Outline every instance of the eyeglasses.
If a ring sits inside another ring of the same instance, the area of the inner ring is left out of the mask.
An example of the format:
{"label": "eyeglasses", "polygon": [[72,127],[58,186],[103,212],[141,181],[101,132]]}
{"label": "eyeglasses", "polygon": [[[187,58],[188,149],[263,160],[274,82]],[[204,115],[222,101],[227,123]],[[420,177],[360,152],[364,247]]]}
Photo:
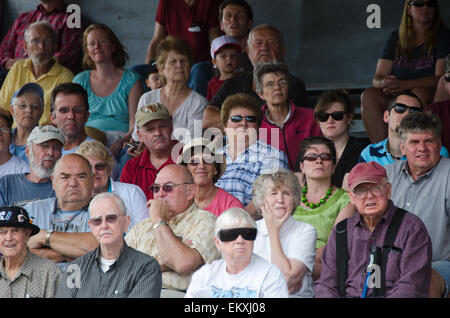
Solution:
{"label": "eyeglasses", "polygon": [[10,128],[0,127],[0,132],[7,133],[11,133],[11,129]]}
{"label": "eyeglasses", "polygon": [[25,110],[28,106],[30,107],[32,111],[37,111],[42,109],[43,107],[41,105],[33,104],[15,104],[12,106],[16,107],[21,110]]}
{"label": "eyeglasses", "polygon": [[329,161],[335,158],[334,157],[332,154],[328,153],[323,153],[319,154],[311,153],[312,154],[308,154],[303,157],[303,162],[304,160],[309,161],[315,161],[319,158],[323,161]]}
{"label": "eyeglasses", "polygon": [[85,111],[85,107],[79,106],[77,106],[72,108],[68,107],[61,107],[56,110],[62,114],[66,114],[72,111],[75,114],[80,114],[84,112]]}
{"label": "eyeglasses", "polygon": [[28,41],[29,44],[31,44],[31,46],[37,46],[41,43],[43,43],[43,46],[48,46],[53,44],[53,40],[51,39],[46,38],[44,39],[35,38]]}
{"label": "eyeglasses", "polygon": [[347,113],[344,111],[335,111],[337,112],[327,113],[318,113],[317,116],[318,121],[323,122],[327,122],[330,116],[334,119],[334,120],[339,121],[343,120],[344,116]]}
{"label": "eyeglasses", "polygon": [[108,166],[108,164],[104,162],[99,162],[97,163],[92,167],[96,170],[101,171],[105,170]]}
{"label": "eyeglasses", "polygon": [[213,165],[215,162],[213,157],[204,157],[200,158],[191,158],[191,162],[187,163],[192,166],[196,166],[200,164],[201,163],[208,165]]}
{"label": "eyeglasses", "polygon": [[429,1],[417,0],[415,1],[411,1],[410,0],[409,5],[417,7],[421,7],[425,6],[430,7],[436,7],[437,5],[437,1],[433,0]]}
{"label": "eyeglasses", "polygon": [[90,218],[88,222],[91,224],[91,225],[96,227],[101,225],[104,219],[106,223],[111,224],[112,224],[116,223],[119,217],[119,215],[117,214],[109,214],[104,217],[105,218],[100,217],[96,217]]}
{"label": "eyeglasses", "polygon": [[219,231],[218,234],[218,238],[223,242],[230,242],[235,240],[241,235],[245,240],[250,241],[254,241],[256,238],[257,233],[257,229],[255,228],[235,228],[231,229],[224,229]]}
{"label": "eyeglasses", "polygon": [[269,81],[264,84],[264,88],[272,90],[274,89],[276,84],[278,84],[279,87],[286,87],[288,86],[288,82],[287,79],[282,79],[277,82],[273,81]]}
{"label": "eyeglasses", "polygon": [[164,192],[169,193],[173,191],[174,187],[187,184],[192,184],[190,183],[184,182],[186,183],[174,184],[166,184],[162,186],[157,184],[154,184],[149,187],[150,189],[153,193],[158,193],[162,187],[162,189]]}
{"label": "eyeglasses", "polygon": [[394,109],[396,113],[400,114],[404,113],[408,108],[410,112],[411,113],[422,112],[421,108],[409,106],[401,103],[394,103],[389,109],[390,112],[393,108]]}
{"label": "eyeglasses", "polygon": [[246,122],[255,123],[257,120],[256,116],[247,116],[233,115],[235,116],[231,116],[230,119],[232,122],[236,123],[241,122],[245,117]]}
{"label": "eyeglasses", "polygon": [[367,187],[357,187],[354,189],[352,191],[358,199],[365,199],[367,196],[369,191],[375,196],[379,196],[383,194],[385,185],[373,185],[375,186]]}

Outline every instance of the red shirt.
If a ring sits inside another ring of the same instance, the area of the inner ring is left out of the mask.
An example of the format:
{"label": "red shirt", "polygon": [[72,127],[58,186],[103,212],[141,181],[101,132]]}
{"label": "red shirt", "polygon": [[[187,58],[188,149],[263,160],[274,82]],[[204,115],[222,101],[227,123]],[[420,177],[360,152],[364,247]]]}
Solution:
{"label": "red shirt", "polygon": [[46,20],[52,25],[56,33],[56,51],[54,55],[60,64],[68,68],[75,73],[79,71],[81,58],[81,39],[82,31],[79,27],[71,29],[67,27],[67,18],[72,13],[66,13],[66,3],[62,7],[51,12],[46,12],[43,6],[40,3],[35,10],[23,13],[17,18],[0,44],[0,64],[2,68],[4,63],[9,59],[23,59],[29,57],[24,50],[23,45],[24,33],[29,24],[39,21]]}
{"label": "red shirt", "polygon": [[216,94],[216,93],[221,87],[224,83],[225,81],[220,80],[219,77],[214,77],[208,82],[207,95],[206,97],[208,101],[212,99]]}
{"label": "red shirt", "polygon": [[437,102],[429,105],[424,108],[424,112],[430,112],[438,116],[442,122],[443,127],[442,132],[442,145],[448,149],[450,149],[450,129],[448,129],[450,122],[450,99],[445,101]]}
{"label": "red shirt", "polygon": [[[301,107],[296,107],[290,99],[289,102],[291,108],[289,117],[282,127],[279,127],[275,124],[270,122],[266,115],[267,105],[262,106],[263,118],[259,133],[259,138],[280,150],[284,151],[289,160],[289,165],[290,169],[294,170],[296,163],[298,154],[300,150],[300,145],[303,139],[314,136],[321,136],[322,134],[320,128],[316,122],[313,115],[313,109]],[[272,134],[279,134],[277,139],[275,135],[272,141]],[[276,142],[279,144],[274,144]]]}
{"label": "red shirt", "polygon": [[156,169],[153,165],[150,160],[150,153],[148,149],[147,149],[138,156],[127,161],[125,165],[122,170],[120,178],[120,182],[128,183],[138,185],[144,192],[148,200],[153,199],[153,192],[150,191],[149,187],[154,184],[157,175],[161,169],[168,165],[177,163],[172,160],[171,156],[169,156],[168,160],[162,164],[160,168]]}
{"label": "red shirt", "polygon": [[183,0],[160,0],[157,11],[155,21],[164,26],[168,34],[176,37],[188,43],[191,47],[194,59],[194,63],[211,60],[210,53],[209,30],[219,26],[218,16],[219,12],[218,8],[222,0],[196,0],[190,8]]}

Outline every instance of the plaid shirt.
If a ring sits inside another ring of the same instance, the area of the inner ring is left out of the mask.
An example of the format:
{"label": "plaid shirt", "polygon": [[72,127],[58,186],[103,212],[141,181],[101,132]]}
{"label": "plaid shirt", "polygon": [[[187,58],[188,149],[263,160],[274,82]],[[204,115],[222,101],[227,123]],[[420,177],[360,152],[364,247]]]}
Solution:
{"label": "plaid shirt", "polygon": [[28,57],[27,52],[24,51],[23,42],[25,30],[31,23],[44,20],[48,21],[53,27],[56,33],[56,49],[55,56],[60,64],[76,72],[79,68],[81,52],[81,39],[82,31],[79,27],[71,29],[67,27],[67,19],[69,15],[66,11],[67,6],[64,4],[62,7],[51,12],[46,12],[43,6],[39,4],[36,10],[23,13],[17,18],[0,44],[0,64],[3,69],[4,63],[11,59],[23,59]]}
{"label": "plaid shirt", "polygon": [[244,206],[248,205],[252,199],[251,191],[255,180],[260,174],[269,173],[281,168],[289,170],[288,161],[285,153],[271,146],[260,140],[258,140],[238,155],[233,162],[228,152],[229,145],[219,149],[217,153],[222,153],[226,155],[226,169],[224,173],[216,183],[217,187],[221,188],[239,199]]}

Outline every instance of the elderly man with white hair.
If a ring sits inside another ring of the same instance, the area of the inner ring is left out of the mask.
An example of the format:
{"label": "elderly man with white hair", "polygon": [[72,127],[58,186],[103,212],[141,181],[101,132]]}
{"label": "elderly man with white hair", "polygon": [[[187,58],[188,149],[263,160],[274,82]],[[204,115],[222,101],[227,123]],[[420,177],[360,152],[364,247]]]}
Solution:
{"label": "elderly man with white hair", "polygon": [[[98,195],[90,202],[89,209],[90,216],[89,227],[99,244],[97,248],[69,264],[58,289],[56,297],[71,298],[159,298],[162,280],[160,266],[154,258],[130,247],[124,242],[124,235],[130,222],[124,202],[117,194],[104,192]],[[72,284],[73,267],[77,269],[74,273],[79,273],[79,284]]]}
{"label": "elderly man with white hair", "polygon": [[221,259],[205,265],[194,274],[186,294],[186,298],[212,297],[217,298],[284,298],[288,297],[287,285],[282,273],[278,267],[253,253],[254,242],[257,235],[257,228],[254,220],[243,208],[230,208],[221,214],[216,221],[214,242],[222,255]]}
{"label": "elderly man with white hair", "polygon": [[61,156],[64,138],[60,130],[53,126],[50,125],[46,126],[38,126],[34,128],[27,140],[27,146],[25,151],[30,163],[30,173],[6,175],[0,179],[0,206],[14,205],[23,206],[27,203],[32,201],[55,197],[55,193],[52,187],[51,176],[56,162]]}

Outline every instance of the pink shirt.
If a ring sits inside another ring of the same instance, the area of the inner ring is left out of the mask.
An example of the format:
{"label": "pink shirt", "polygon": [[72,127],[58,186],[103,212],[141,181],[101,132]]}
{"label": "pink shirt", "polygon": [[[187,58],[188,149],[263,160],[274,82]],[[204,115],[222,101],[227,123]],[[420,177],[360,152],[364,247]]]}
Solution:
{"label": "pink shirt", "polygon": [[244,207],[240,201],[235,197],[224,190],[220,188],[219,187],[215,197],[208,207],[204,209],[212,213],[218,217],[221,213],[230,208],[235,207],[244,208]]}

